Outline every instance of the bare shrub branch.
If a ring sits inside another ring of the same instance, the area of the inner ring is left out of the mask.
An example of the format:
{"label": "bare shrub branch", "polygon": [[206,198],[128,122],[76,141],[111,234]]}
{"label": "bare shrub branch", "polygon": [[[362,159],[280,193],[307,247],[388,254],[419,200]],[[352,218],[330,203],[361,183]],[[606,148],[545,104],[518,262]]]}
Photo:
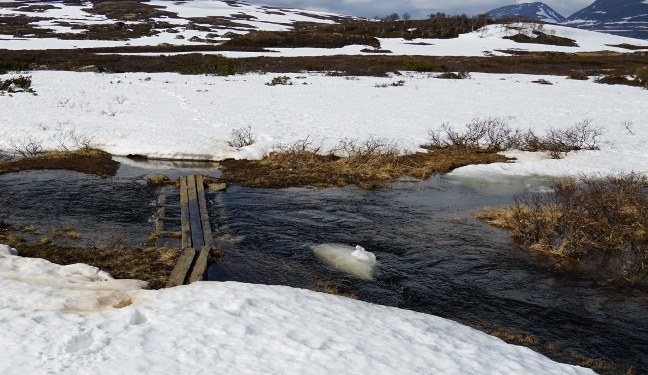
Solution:
{"label": "bare shrub branch", "polygon": [[31,157],[36,156],[40,154],[44,151],[42,144],[40,140],[30,136],[19,139],[9,139],[8,143],[14,153],[19,155],[23,157]]}
{"label": "bare shrub branch", "polygon": [[256,137],[253,132],[251,126],[246,127],[233,129],[231,132],[230,139],[226,142],[229,146],[238,150],[244,147],[252,145],[256,142]]}
{"label": "bare shrub branch", "polygon": [[597,138],[602,134],[601,129],[593,126],[591,120],[584,120],[567,129],[558,129],[552,128],[547,131],[544,136],[538,136],[534,131],[529,129],[525,132],[512,128],[503,118],[491,118],[481,119],[477,118],[466,124],[464,130],[458,130],[446,123],[441,126],[441,130],[427,132],[430,139],[428,144],[421,146],[430,149],[434,149],[451,147],[458,148],[482,149],[490,151],[502,151],[512,149],[519,149],[527,151],[551,151],[557,155],[576,150],[598,150]]}

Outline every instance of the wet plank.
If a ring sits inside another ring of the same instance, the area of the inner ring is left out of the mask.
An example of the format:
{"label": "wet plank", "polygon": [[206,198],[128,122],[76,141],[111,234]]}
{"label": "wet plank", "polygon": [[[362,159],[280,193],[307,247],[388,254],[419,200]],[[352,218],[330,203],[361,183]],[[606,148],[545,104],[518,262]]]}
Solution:
{"label": "wet plank", "polygon": [[185,176],[180,178],[181,213],[181,217],[182,245],[183,248],[188,248],[192,247],[190,221],[188,199],[188,192],[187,177]]}
{"label": "wet plank", "polygon": [[193,248],[189,247],[184,249],[181,254],[171,274],[167,283],[166,287],[172,287],[182,285],[187,281],[190,270],[193,265],[196,252]]}
{"label": "wet plank", "polygon": [[191,233],[192,247],[195,249],[200,249],[205,245],[202,227],[202,223],[200,215],[200,211],[197,194],[196,177],[197,176],[193,175],[187,177],[188,195],[188,202],[190,226]]}
{"label": "wet plank", "polygon": [[192,283],[198,281],[204,281],[206,272],[209,260],[209,256],[210,248],[207,246],[203,246],[198,255],[189,278],[188,283]]}
{"label": "wet plank", "polygon": [[209,218],[205,194],[204,183],[202,175],[197,175],[196,180],[197,194],[199,206],[199,211],[203,233],[204,245],[210,247],[213,245],[213,238]]}

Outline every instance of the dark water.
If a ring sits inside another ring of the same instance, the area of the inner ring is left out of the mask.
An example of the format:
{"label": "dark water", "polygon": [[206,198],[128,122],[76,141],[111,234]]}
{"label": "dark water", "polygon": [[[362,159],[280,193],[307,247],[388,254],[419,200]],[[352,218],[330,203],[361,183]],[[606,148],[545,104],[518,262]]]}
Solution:
{"label": "dark water", "polygon": [[[278,190],[235,188],[212,198],[212,216],[224,237],[224,244],[232,247],[227,253],[225,266],[211,267],[210,279],[313,287],[320,279],[338,285],[342,291],[353,293],[363,300],[437,315],[469,324],[535,334],[544,345],[551,343],[557,348],[554,353],[545,353],[558,360],[567,361],[571,352],[630,366],[639,372],[648,372],[648,292],[612,285],[594,275],[577,273],[566,275],[554,271],[554,261],[516,247],[505,233],[473,219],[471,213],[485,206],[505,205],[511,202],[511,193],[522,188],[526,182],[518,181],[492,185],[434,178],[424,183],[374,191],[364,191],[353,187],[325,189],[288,189]],[[376,254],[380,265],[374,282],[355,279],[320,262],[313,254],[311,246],[323,243],[359,244]]]}
{"label": "dark water", "polygon": [[[555,352],[546,354],[558,360],[569,361],[568,351],[633,367],[638,373],[648,373],[648,293],[645,289],[616,286],[595,275],[584,272],[565,274],[554,271],[554,261],[516,247],[505,233],[472,218],[472,212],[483,207],[509,204],[514,194],[530,183],[533,187],[544,183],[536,180],[512,180],[501,182],[461,181],[438,177],[419,184],[404,184],[377,191],[365,191],[354,187],[323,189],[300,188],[275,190],[232,187],[225,192],[208,194],[213,228],[226,252],[226,265],[210,268],[210,279],[286,285],[309,288],[324,284],[336,286],[342,293],[351,293],[363,300],[438,315],[464,323],[533,334],[544,344],[555,345]],[[112,237],[123,238],[130,247],[144,243],[153,226],[159,189],[147,186],[144,177],[158,172],[173,177],[197,172],[218,175],[213,165],[192,164],[147,166],[130,163],[121,167],[117,176],[105,179],[73,172],[57,171],[25,172],[0,176],[0,193],[12,203],[0,205],[0,215],[7,214],[9,222],[42,228],[70,226],[81,233],[83,245],[106,245]],[[380,266],[373,282],[356,279],[324,264],[314,256],[311,246],[324,243],[359,244],[376,254]],[[171,204],[178,199],[168,197]]]}

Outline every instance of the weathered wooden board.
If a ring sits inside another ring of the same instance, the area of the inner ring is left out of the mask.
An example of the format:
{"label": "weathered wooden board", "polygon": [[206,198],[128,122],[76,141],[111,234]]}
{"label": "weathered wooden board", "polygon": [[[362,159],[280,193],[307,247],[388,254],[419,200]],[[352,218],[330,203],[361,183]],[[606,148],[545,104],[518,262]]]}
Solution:
{"label": "weathered wooden board", "polygon": [[196,251],[190,247],[183,250],[170,276],[166,286],[168,287],[172,287],[180,285],[184,285],[187,280],[187,277],[194,262],[194,259],[196,255]]}
{"label": "weathered wooden board", "polygon": [[190,221],[188,199],[188,193],[187,176],[180,178],[181,212],[182,248],[188,248],[192,247]]}
{"label": "weathered wooden board", "polygon": [[164,188],[161,188],[160,191],[157,202],[157,208],[156,217],[155,230],[158,232],[163,231],[164,227],[164,219],[166,212],[165,206],[166,204],[166,193]]}
{"label": "weathered wooden board", "polygon": [[189,217],[190,223],[192,246],[195,249],[200,249],[205,245],[200,214],[200,210],[197,196],[196,175],[187,176]]}
{"label": "weathered wooden board", "polygon": [[211,247],[213,243],[213,238],[210,225],[205,194],[203,178],[202,175],[198,175],[196,179],[197,194],[199,206],[199,212],[201,219],[202,228],[204,241],[205,246]]}
{"label": "weathered wooden board", "polygon": [[180,179],[181,207],[181,219],[183,251],[173,271],[167,286],[181,285],[203,280],[208,266],[210,251],[213,246],[213,237],[210,225],[203,176],[185,176]]}
{"label": "weathered wooden board", "polygon": [[207,269],[209,258],[210,247],[204,246],[200,251],[198,255],[189,278],[188,283],[191,283],[204,280],[204,277]]}

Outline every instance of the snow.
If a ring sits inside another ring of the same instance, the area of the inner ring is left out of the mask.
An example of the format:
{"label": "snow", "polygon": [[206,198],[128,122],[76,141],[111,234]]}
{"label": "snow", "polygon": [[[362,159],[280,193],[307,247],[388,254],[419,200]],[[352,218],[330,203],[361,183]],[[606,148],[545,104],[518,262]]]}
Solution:
{"label": "snow", "polygon": [[[537,44],[519,43],[502,37],[516,35],[518,30],[508,29],[502,25],[490,25],[471,33],[463,34],[453,39],[422,39],[408,40],[400,38],[378,38],[381,44],[381,49],[390,51],[392,53],[365,53],[360,51],[368,46],[356,45],[351,45],[340,48],[271,48],[272,52],[243,52],[235,51],[201,52],[205,54],[221,54],[228,57],[286,56],[290,57],[301,56],[365,55],[374,55],[378,54],[391,55],[450,56],[474,56],[495,55],[504,56],[509,54],[501,51],[512,49],[523,51],[546,51],[572,53],[581,52],[592,52],[605,50],[626,53],[626,49],[610,46],[622,44],[648,45],[645,41],[613,35],[555,25],[544,25],[541,31],[547,33],[576,40],[580,47],[571,47]],[[532,27],[527,24],[517,24],[513,27],[520,27],[522,32],[532,36]],[[140,53],[139,55],[160,55],[160,53]],[[165,53],[165,55],[186,54],[182,53]]]}
{"label": "snow", "polygon": [[[56,147],[54,136],[63,131],[71,130],[91,138],[96,146],[115,155],[137,154],[155,158],[176,158],[200,160],[221,160],[227,158],[258,159],[281,143],[291,143],[310,136],[322,141],[324,151],[334,149],[342,138],[367,139],[370,135],[395,141],[403,151],[415,151],[428,141],[428,131],[437,129],[445,122],[459,129],[474,118],[500,117],[521,130],[533,129],[539,134],[550,128],[564,129],[590,118],[593,126],[602,128],[599,151],[571,152],[564,159],[554,160],[544,153],[541,160],[521,158],[519,162],[466,167],[456,170],[454,174],[487,174],[561,176],[590,172],[605,173],[624,171],[648,172],[648,97],[645,90],[635,87],[606,85],[551,76],[488,74],[474,74],[468,80],[445,80],[432,78],[436,74],[410,73],[388,78],[366,77],[333,77],[317,73],[288,74],[294,86],[270,86],[264,85],[279,74],[250,74],[227,77],[205,76],[186,76],[173,73],[147,74],[143,73],[105,74],[44,71],[31,72],[37,96],[24,93],[0,96],[0,149],[10,149],[10,141],[31,137],[41,140],[46,148]],[[227,145],[232,130],[249,126],[257,137],[257,143],[237,150]],[[405,80],[404,87],[375,87],[397,81]],[[548,80],[554,85],[539,85],[531,82],[540,78]],[[629,131],[623,124],[631,124]]]}
{"label": "snow", "polygon": [[[194,36],[205,39],[209,33],[223,34],[228,32],[245,33],[254,30],[264,30],[275,31],[290,30],[295,22],[334,23],[329,17],[338,16],[331,13],[290,9],[267,8],[239,2],[235,7],[223,1],[211,0],[201,0],[181,2],[161,1],[150,1],[149,4],[162,7],[166,10],[178,14],[178,18],[162,18],[157,20],[171,23],[174,32],[159,29],[159,34],[124,40],[79,40],[48,38],[0,36],[0,49],[59,49],[130,46],[156,46],[163,43],[175,45],[199,45],[204,43],[187,41]],[[570,47],[533,44],[522,44],[503,38],[519,32],[502,25],[489,25],[482,29],[451,39],[418,39],[411,41],[398,38],[380,40],[383,48],[399,55],[460,56],[507,55],[496,50],[518,49],[527,51],[588,52],[607,50],[618,52],[628,52],[624,49],[608,46],[622,43],[644,45],[646,41],[554,25],[544,25],[544,31],[559,36],[576,39],[580,47]],[[76,5],[57,3],[57,8],[38,13],[19,12],[14,8],[0,8],[0,15],[34,15],[53,19],[35,22],[36,26],[63,32],[78,33],[82,31],[59,25],[59,20],[75,24],[110,24],[118,21],[85,12],[89,5]],[[367,46],[353,45],[342,48],[331,49],[319,48],[286,48],[272,49],[277,52],[221,52],[227,57],[277,56],[301,56],[356,55],[367,54],[360,51]],[[226,26],[211,26],[209,31],[186,30],[189,18],[206,16],[222,17],[247,26],[236,27]],[[529,33],[534,24],[517,23],[509,26],[523,29],[524,33]],[[180,34],[186,39],[175,39]],[[250,19],[236,18],[243,15]],[[428,43],[423,46],[415,43]]]}
{"label": "snow", "polygon": [[326,263],[335,268],[361,279],[371,281],[374,277],[375,270],[377,263],[375,254],[367,251],[360,245],[353,247],[342,244],[320,244],[312,247],[316,256]]}
{"label": "snow", "polygon": [[[167,1],[150,1],[149,4],[162,7],[166,11],[177,13],[180,18],[160,18],[155,20],[167,22],[173,25],[172,29],[181,33],[168,32],[164,30],[158,30],[160,34],[125,40],[80,40],[26,37],[15,38],[10,35],[0,36],[0,49],[61,49],[129,46],[155,46],[162,43],[177,45],[197,45],[205,43],[187,41],[193,36],[205,39],[208,33],[222,34],[228,32],[243,33],[253,30],[283,31],[291,29],[293,22],[334,23],[326,17],[337,16],[331,13],[293,9],[271,9],[239,2],[237,6],[230,5],[223,1],[209,0],[196,0],[179,3]],[[112,24],[118,21],[99,15],[88,13],[84,10],[90,8],[91,4],[87,3],[80,5],[57,3],[57,8],[35,13],[19,11],[15,8],[0,8],[0,16],[28,15],[52,19],[34,22],[39,28],[53,29],[59,33],[80,33],[84,30],[76,30],[66,26],[59,26],[58,21],[74,24],[88,25],[97,24]],[[223,17],[248,26],[240,27],[211,27],[210,31],[185,30],[185,26],[191,21],[186,18],[206,16]],[[236,18],[241,14],[249,16],[250,20]],[[185,39],[174,39],[178,35],[183,35]],[[35,1],[34,5],[48,3]],[[274,14],[279,11],[284,14]],[[128,24],[137,22],[124,22]]]}
{"label": "snow", "polygon": [[[59,266],[45,261],[14,256],[0,252],[0,283],[4,286],[0,298],[0,331],[3,347],[0,353],[0,373],[9,375],[31,373],[171,374],[190,373],[271,374],[351,374],[355,373],[406,374],[464,374],[468,373],[531,374],[593,374],[592,370],[557,363],[527,348],[507,344],[498,339],[452,321],[437,317],[289,287],[245,284],[232,282],[199,282],[191,285],[156,291],[137,289],[127,281],[113,280],[107,275],[87,266]],[[96,292],[127,296],[128,301],[115,308],[104,303],[99,306],[91,305]]]}

